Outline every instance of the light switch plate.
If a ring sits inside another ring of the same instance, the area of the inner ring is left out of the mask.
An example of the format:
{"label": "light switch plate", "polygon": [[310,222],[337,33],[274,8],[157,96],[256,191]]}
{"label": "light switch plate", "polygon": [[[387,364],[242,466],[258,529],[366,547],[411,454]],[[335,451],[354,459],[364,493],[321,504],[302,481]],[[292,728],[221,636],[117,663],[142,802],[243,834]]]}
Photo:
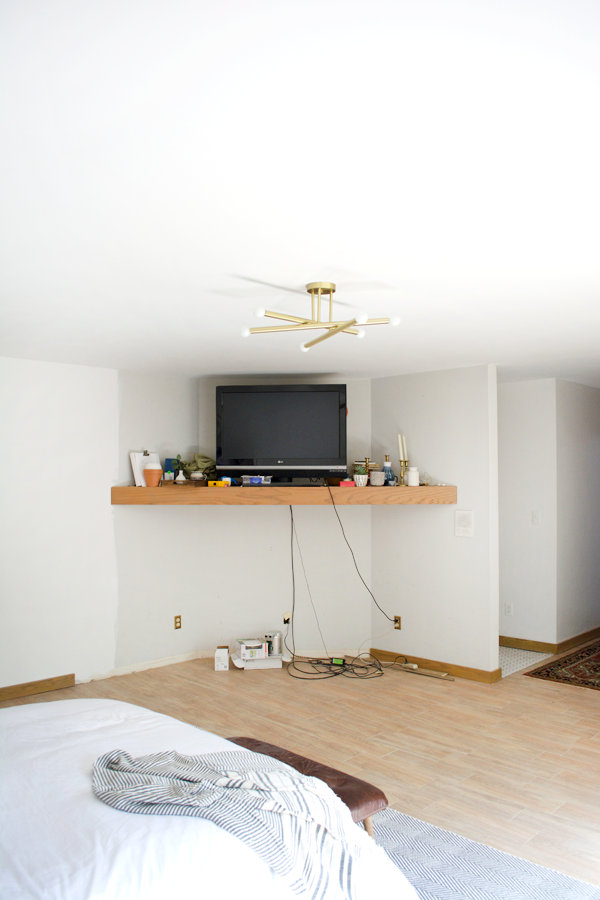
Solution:
{"label": "light switch plate", "polygon": [[473,510],[455,510],[455,520],[454,535],[460,537],[473,537]]}

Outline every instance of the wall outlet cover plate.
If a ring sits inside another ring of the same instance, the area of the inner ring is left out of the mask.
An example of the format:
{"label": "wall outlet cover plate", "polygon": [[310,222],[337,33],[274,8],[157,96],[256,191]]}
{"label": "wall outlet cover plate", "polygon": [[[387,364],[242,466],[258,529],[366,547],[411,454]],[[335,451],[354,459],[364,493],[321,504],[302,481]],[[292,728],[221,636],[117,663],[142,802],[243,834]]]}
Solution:
{"label": "wall outlet cover plate", "polygon": [[473,537],[473,510],[455,510],[455,520],[454,535],[460,537]]}

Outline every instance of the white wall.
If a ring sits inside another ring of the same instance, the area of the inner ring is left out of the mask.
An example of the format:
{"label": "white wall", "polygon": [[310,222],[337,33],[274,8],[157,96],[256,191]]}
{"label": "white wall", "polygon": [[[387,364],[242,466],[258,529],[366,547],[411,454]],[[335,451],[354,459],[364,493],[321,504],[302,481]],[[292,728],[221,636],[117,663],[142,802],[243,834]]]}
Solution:
{"label": "white wall", "polygon": [[458,486],[458,508],[474,510],[474,538],[454,537],[454,506],[373,507],[372,513],[372,560],[374,592],[380,604],[390,614],[402,615],[402,631],[375,638],[389,626],[378,611],[373,612],[373,645],[381,649],[491,671],[498,667],[498,589],[496,375],[493,365],[376,379],[372,383],[372,457],[381,461],[388,452],[398,472],[397,433],[405,433],[411,463],[440,481]]}
{"label": "white wall", "polygon": [[[115,517],[119,567],[119,619],[117,667],[136,665],[151,660],[212,649],[237,637],[282,628],[282,614],[292,606],[289,508],[275,507],[208,507],[186,508],[152,507],[117,507]],[[201,379],[197,386],[187,379],[172,380],[165,393],[162,376],[121,377],[121,422],[120,458],[123,465],[130,450],[145,446],[171,456],[194,442],[202,453],[215,456],[215,385],[221,384],[305,381],[306,377],[245,378],[221,376]],[[311,593],[328,651],[354,649],[370,635],[369,597],[358,578],[333,510],[327,507],[304,507],[293,510]],[[367,379],[348,381],[349,459],[368,453],[370,445],[370,383]],[[295,619],[296,648],[299,653],[324,654],[300,559],[296,557],[297,606]],[[339,510],[365,580],[370,581],[370,508]],[[190,416],[188,399],[199,390],[199,431],[192,434],[198,419]],[[182,630],[173,629],[173,616],[182,615]],[[137,427],[123,421],[131,409]],[[175,397],[185,397],[185,402],[174,404]]]}
{"label": "white wall", "polygon": [[[555,378],[499,384],[498,391],[500,533],[500,634],[507,637],[552,643],[557,643],[557,456],[556,391]],[[533,524],[533,510],[541,513],[541,524]],[[512,604],[514,615],[506,616],[505,604]]]}
{"label": "white wall", "polygon": [[557,640],[561,641],[600,626],[600,390],[575,383],[557,380],[556,385],[558,499],[558,603]]}
{"label": "white wall", "polygon": [[74,672],[78,680],[87,680],[93,672],[110,670],[114,666],[117,599],[116,564],[110,493],[117,471],[117,374],[114,370],[3,358],[0,362],[0,396],[2,429],[0,478],[3,510],[0,535],[2,627],[0,642],[0,685],[10,685]]}
{"label": "white wall", "polygon": [[147,450],[157,452],[161,460],[179,454],[184,459],[190,459],[198,450],[198,379],[182,376],[121,371],[119,377],[119,484],[134,484],[129,456],[129,452]]}

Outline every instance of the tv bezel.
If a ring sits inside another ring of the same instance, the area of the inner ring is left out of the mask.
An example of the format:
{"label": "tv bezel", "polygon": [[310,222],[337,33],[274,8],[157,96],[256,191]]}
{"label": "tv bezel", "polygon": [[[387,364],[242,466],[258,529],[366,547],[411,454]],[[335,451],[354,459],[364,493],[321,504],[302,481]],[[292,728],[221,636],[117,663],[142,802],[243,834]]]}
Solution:
{"label": "tv bezel", "polygon": [[[347,396],[345,384],[269,384],[267,385],[225,385],[216,387],[216,469],[222,475],[241,476],[242,474],[255,475],[270,475],[279,480],[289,480],[293,478],[335,478],[343,477],[347,470]],[[223,424],[221,411],[223,393],[257,393],[280,392],[288,393],[307,392],[335,392],[339,394],[339,420],[340,452],[338,457],[331,457],[326,460],[310,457],[279,459],[274,457],[264,458],[224,459],[221,452]]]}

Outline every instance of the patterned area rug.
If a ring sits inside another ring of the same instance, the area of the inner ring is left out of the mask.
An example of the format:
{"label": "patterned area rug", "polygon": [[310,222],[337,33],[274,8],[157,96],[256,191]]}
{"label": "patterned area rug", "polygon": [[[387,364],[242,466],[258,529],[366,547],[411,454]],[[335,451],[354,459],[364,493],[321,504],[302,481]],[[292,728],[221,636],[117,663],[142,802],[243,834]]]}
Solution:
{"label": "patterned area rug", "polygon": [[374,816],[373,822],[376,841],[387,853],[413,886],[421,900],[600,900],[600,888],[491,848],[418,820],[394,810],[386,809]]}
{"label": "patterned area rug", "polygon": [[600,640],[588,646],[524,674],[533,677],[555,682],[586,687],[600,691]]}

